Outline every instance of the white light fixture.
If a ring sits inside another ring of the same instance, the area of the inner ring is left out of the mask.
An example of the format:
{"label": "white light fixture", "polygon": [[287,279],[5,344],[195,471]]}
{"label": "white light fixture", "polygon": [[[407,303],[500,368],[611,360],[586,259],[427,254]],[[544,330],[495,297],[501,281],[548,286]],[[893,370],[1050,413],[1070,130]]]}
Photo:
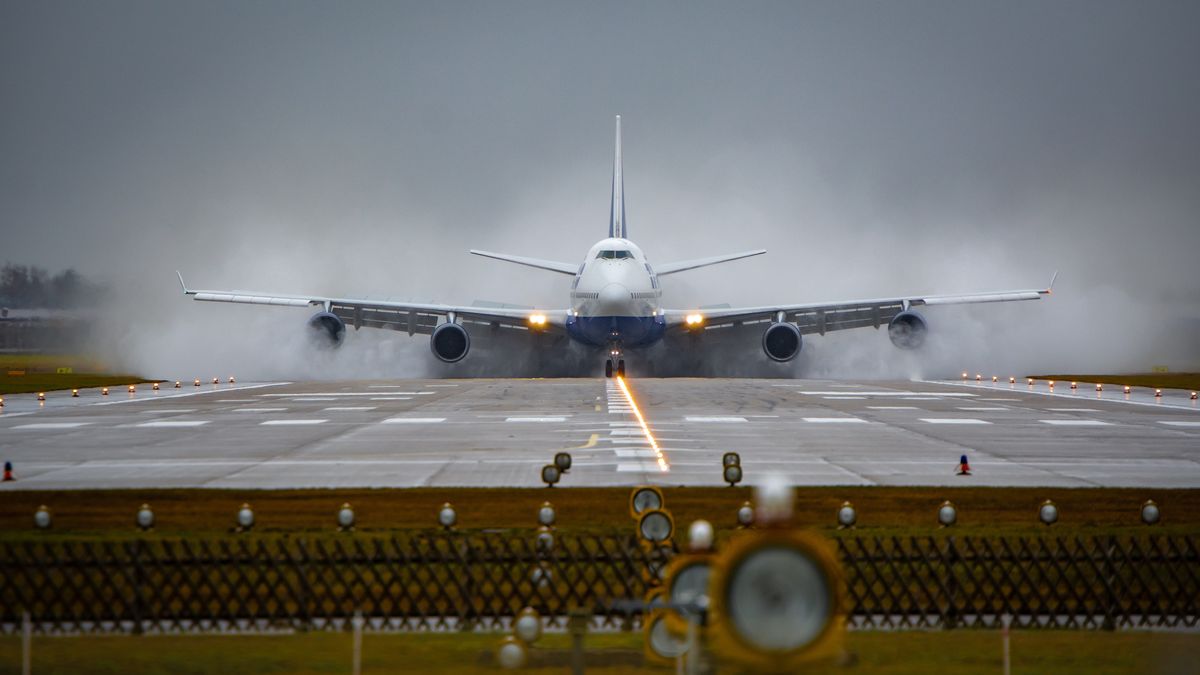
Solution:
{"label": "white light fixture", "polygon": [[339,531],[353,531],[355,524],[355,514],[349,503],[343,503],[338,512],[336,519]]}
{"label": "white light fixture", "polygon": [[136,514],[135,520],[137,527],[143,531],[147,531],[153,528],[155,521],[155,515],[148,504],[142,504]]}
{"label": "white light fixture", "polygon": [[572,458],[570,454],[566,452],[557,452],[554,458],[554,464],[559,470],[560,474],[565,474],[570,470],[572,463]]}
{"label": "white light fixture", "polygon": [[706,552],[712,549],[714,541],[714,531],[712,526],[708,521],[701,519],[691,523],[688,530],[689,547],[692,552]]}
{"label": "white light fixture", "polygon": [[448,530],[453,529],[457,521],[457,515],[455,510],[449,502],[445,502],[442,506],[438,513],[437,519],[439,524],[443,529]]}
{"label": "white light fixture", "polygon": [[741,466],[737,464],[724,466],[723,473],[723,478],[729,485],[729,487],[733,487],[742,480],[743,474]]}
{"label": "white light fixture", "polygon": [[662,509],[649,509],[641,514],[638,524],[638,534],[641,539],[652,544],[660,544],[672,538],[674,525],[670,513]]}
{"label": "white light fixture", "polygon": [[248,503],[244,503],[237,512],[236,517],[236,522],[237,526],[236,531],[241,532],[249,531],[255,525],[255,514]]}
{"label": "white light fixture", "polygon": [[740,465],[740,455],[735,452],[727,452],[723,454],[722,462],[723,466]]}
{"label": "white light fixture", "polygon": [[40,505],[34,515],[34,523],[37,528],[45,530],[50,528],[52,524],[52,518],[50,510],[46,505]]}
{"label": "white light fixture", "polygon": [[1160,522],[1161,514],[1159,507],[1154,500],[1148,500],[1141,506],[1141,518],[1143,523],[1147,525],[1154,525]]}
{"label": "white light fixture", "polygon": [[641,486],[633,489],[630,495],[629,511],[632,518],[638,519],[643,512],[652,509],[659,509],[664,507],[665,501],[661,492],[657,487],[651,486]]}
{"label": "white light fixture", "polygon": [[1052,500],[1046,499],[1039,508],[1039,520],[1044,524],[1048,526],[1052,525],[1058,521],[1059,515],[1059,510]]}
{"label": "white light fixture", "polygon": [[516,616],[513,623],[513,635],[526,644],[531,645],[535,643],[542,635],[542,624],[541,619],[537,611],[530,607],[526,607],[519,612]]}
{"label": "white light fixture", "polygon": [[528,649],[525,644],[514,636],[506,636],[501,642],[496,652],[496,658],[500,667],[505,670],[516,670],[524,667],[528,660]]}
{"label": "white light fixture", "polygon": [[560,469],[554,464],[544,465],[541,471],[541,480],[549,487],[553,487],[560,479]]}
{"label": "white light fixture", "polygon": [[743,505],[738,508],[736,516],[739,527],[748,528],[754,524],[754,517],[755,513],[752,503],[747,501],[743,503]]}
{"label": "white light fixture", "polygon": [[794,499],[792,488],[783,475],[777,473],[773,473],[768,475],[756,489],[755,500],[757,507],[755,522],[759,525],[774,525],[784,523],[791,519]]}
{"label": "white light fixture", "polygon": [[957,523],[957,509],[948,499],[942,503],[938,510],[937,516],[940,527],[950,527]]}
{"label": "white light fixture", "polygon": [[857,520],[856,510],[850,501],[844,501],[837,513],[837,520],[839,529],[853,528],[856,524]]}
{"label": "white light fixture", "polygon": [[556,511],[550,502],[547,501],[542,504],[538,511],[537,518],[540,525],[547,527],[554,527],[556,520]]}

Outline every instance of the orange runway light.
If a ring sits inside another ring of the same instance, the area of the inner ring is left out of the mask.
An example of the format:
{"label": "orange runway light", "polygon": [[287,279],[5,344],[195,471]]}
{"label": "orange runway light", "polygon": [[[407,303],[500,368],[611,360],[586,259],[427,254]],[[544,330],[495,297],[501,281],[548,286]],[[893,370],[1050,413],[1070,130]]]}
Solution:
{"label": "orange runway light", "polygon": [[1015,377],[1011,377],[1010,375],[1009,382],[1011,384],[1015,384]]}
{"label": "orange runway light", "polygon": [[1102,392],[1103,390],[1103,384],[1098,382],[1095,386],[1096,391],[1098,392]]}
{"label": "orange runway light", "polygon": [[103,396],[107,396],[109,394],[109,390],[108,387],[103,387],[101,391],[101,392]]}
{"label": "orange runway light", "polygon": [[665,472],[669,471],[669,464],[666,457],[651,432],[640,409],[635,400],[623,377],[618,375],[616,378],[618,384],[629,405],[638,421],[643,434],[653,450],[655,454],[658,466],[661,472]]}
{"label": "orange runway light", "polygon": [[1124,393],[1124,394],[1128,395],[1131,391],[1131,387],[1129,385],[1125,385],[1123,389]]}

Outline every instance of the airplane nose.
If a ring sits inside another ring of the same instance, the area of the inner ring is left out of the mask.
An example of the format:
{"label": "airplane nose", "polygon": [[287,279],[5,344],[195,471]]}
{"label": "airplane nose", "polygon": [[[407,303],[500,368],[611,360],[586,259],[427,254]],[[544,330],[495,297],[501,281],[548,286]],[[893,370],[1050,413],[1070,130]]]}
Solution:
{"label": "airplane nose", "polygon": [[630,309],[632,297],[628,289],[621,284],[613,283],[605,286],[600,290],[597,300],[601,313],[616,315],[621,315]]}

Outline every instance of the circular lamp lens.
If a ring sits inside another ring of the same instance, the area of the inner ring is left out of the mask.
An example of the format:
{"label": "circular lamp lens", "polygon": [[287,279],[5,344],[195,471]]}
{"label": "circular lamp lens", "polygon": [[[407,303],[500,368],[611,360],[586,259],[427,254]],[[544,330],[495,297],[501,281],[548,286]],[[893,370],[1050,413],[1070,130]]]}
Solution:
{"label": "circular lamp lens", "polygon": [[737,520],[739,525],[743,527],[750,527],[754,521],[754,510],[753,505],[749,502],[745,502],[737,511]]}
{"label": "circular lamp lens", "polygon": [[839,526],[846,528],[853,527],[856,523],[857,517],[855,508],[848,502],[844,502],[837,512],[837,519]]}
{"label": "circular lamp lens", "polygon": [[818,565],[806,555],[792,548],[777,545],[764,547],[747,555],[730,572],[726,593],[728,619],[742,641],[759,650],[785,652],[800,649],[820,636],[833,617],[834,600],[830,583]]}
{"label": "circular lamp lens", "polygon": [[943,526],[949,527],[955,524],[957,520],[957,511],[953,504],[946,500],[939,508],[938,513],[938,522]]}
{"label": "circular lamp lens", "polygon": [[1039,518],[1041,522],[1047,525],[1051,525],[1058,521],[1059,514],[1057,506],[1051,501],[1047,500],[1039,507]]}
{"label": "circular lamp lens", "polygon": [[450,503],[445,503],[438,513],[438,523],[444,528],[448,529],[454,527],[457,519],[455,510],[453,508]]}
{"label": "circular lamp lens", "polygon": [[665,659],[676,659],[686,653],[687,649],[686,640],[677,637],[670,632],[663,614],[659,613],[654,616],[648,632],[648,643],[651,650],[657,655]]}
{"label": "circular lamp lens", "polygon": [[40,529],[46,529],[50,528],[52,521],[51,514],[47,506],[42,505],[36,510],[34,517],[35,526]]}
{"label": "circular lamp lens", "polygon": [[547,528],[543,527],[536,536],[535,545],[538,552],[547,553],[553,550],[554,546],[554,534]]}
{"label": "circular lamp lens", "polygon": [[545,502],[538,510],[538,520],[539,524],[548,527],[553,526],[556,521],[556,512],[554,508],[549,502]]}
{"label": "circular lamp lens", "polygon": [[570,454],[565,452],[560,452],[555,455],[554,462],[555,466],[559,469],[560,473],[564,473],[570,470],[572,463],[572,458]]}
{"label": "circular lamp lens", "polygon": [[632,501],[634,511],[639,515],[647,510],[658,509],[662,508],[663,504],[659,494],[656,490],[649,488],[639,488],[635,490]]}
{"label": "circular lamp lens", "polygon": [[236,519],[239,528],[247,530],[253,527],[255,520],[254,514],[248,504],[243,504],[237,513]]}
{"label": "circular lamp lens", "polygon": [[707,608],[708,602],[708,589],[711,567],[706,563],[698,563],[684,567],[672,575],[668,592],[670,600],[676,611],[686,619],[691,620],[699,619],[703,615],[702,610]]}
{"label": "circular lamp lens", "polygon": [[663,510],[655,509],[644,512],[639,522],[638,530],[640,535],[643,539],[657,544],[669,540],[673,532],[673,523],[669,515]]}
{"label": "circular lamp lens", "polygon": [[139,509],[136,515],[136,525],[142,530],[148,530],[153,527],[155,520],[154,514],[147,504],[143,504]]}
{"label": "circular lamp lens", "polygon": [[337,522],[340,529],[349,529],[353,527],[355,523],[355,516],[354,512],[348,503],[344,503],[338,512],[337,517]]}
{"label": "circular lamp lens", "polygon": [[560,475],[560,471],[556,465],[551,464],[543,466],[541,473],[541,477],[543,481],[548,486],[552,486],[559,481]]}
{"label": "circular lamp lens", "polygon": [[542,626],[540,618],[537,612],[531,608],[524,608],[517,616],[513,625],[513,631],[515,636],[526,644],[532,644],[540,638],[542,633]]}
{"label": "circular lamp lens", "polygon": [[740,455],[735,452],[728,452],[723,454],[722,462],[723,466],[740,465]]}
{"label": "circular lamp lens", "polygon": [[1141,517],[1143,522],[1148,525],[1153,525],[1158,523],[1161,518],[1161,513],[1157,504],[1152,500],[1148,500],[1143,505],[1141,511]]}
{"label": "circular lamp lens", "polygon": [[528,659],[528,651],[526,646],[520,641],[512,636],[507,636],[503,640],[497,650],[496,655],[497,661],[502,669],[511,670],[518,669],[524,667]]}
{"label": "circular lamp lens", "polygon": [[732,486],[735,485],[742,480],[742,468],[737,464],[724,466],[723,474],[724,480]]}

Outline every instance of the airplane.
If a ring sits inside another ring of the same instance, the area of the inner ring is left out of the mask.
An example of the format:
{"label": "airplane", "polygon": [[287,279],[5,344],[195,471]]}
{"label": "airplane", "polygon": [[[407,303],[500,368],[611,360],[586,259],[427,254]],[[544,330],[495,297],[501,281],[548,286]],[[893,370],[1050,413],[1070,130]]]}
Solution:
{"label": "airplane", "polygon": [[573,277],[567,308],[543,311],[504,306],[430,304],[335,297],[189,289],[177,271],[184,294],[198,301],[320,308],[307,322],[316,342],[333,348],[343,343],[347,325],[430,335],[430,348],[435,358],[449,364],[461,362],[470,353],[473,332],[525,331],[530,337],[544,334],[565,337],[603,358],[606,377],[626,375],[626,354],[636,354],[666,339],[686,335],[696,338],[717,328],[762,326],[761,347],[767,359],[781,364],[794,360],[802,349],[803,336],[857,328],[886,326],[889,339],[899,349],[916,349],[924,343],[929,324],[914,307],[1035,300],[1051,294],[1056,272],[1047,288],[953,295],[916,295],[832,302],[768,305],[735,308],[673,309],[661,306],[663,276],[765,254],[764,249],[651,265],[641,248],[629,239],[624,198],[621,117],[617,115],[608,236],[593,244],[580,264],[471,249],[471,254]]}

